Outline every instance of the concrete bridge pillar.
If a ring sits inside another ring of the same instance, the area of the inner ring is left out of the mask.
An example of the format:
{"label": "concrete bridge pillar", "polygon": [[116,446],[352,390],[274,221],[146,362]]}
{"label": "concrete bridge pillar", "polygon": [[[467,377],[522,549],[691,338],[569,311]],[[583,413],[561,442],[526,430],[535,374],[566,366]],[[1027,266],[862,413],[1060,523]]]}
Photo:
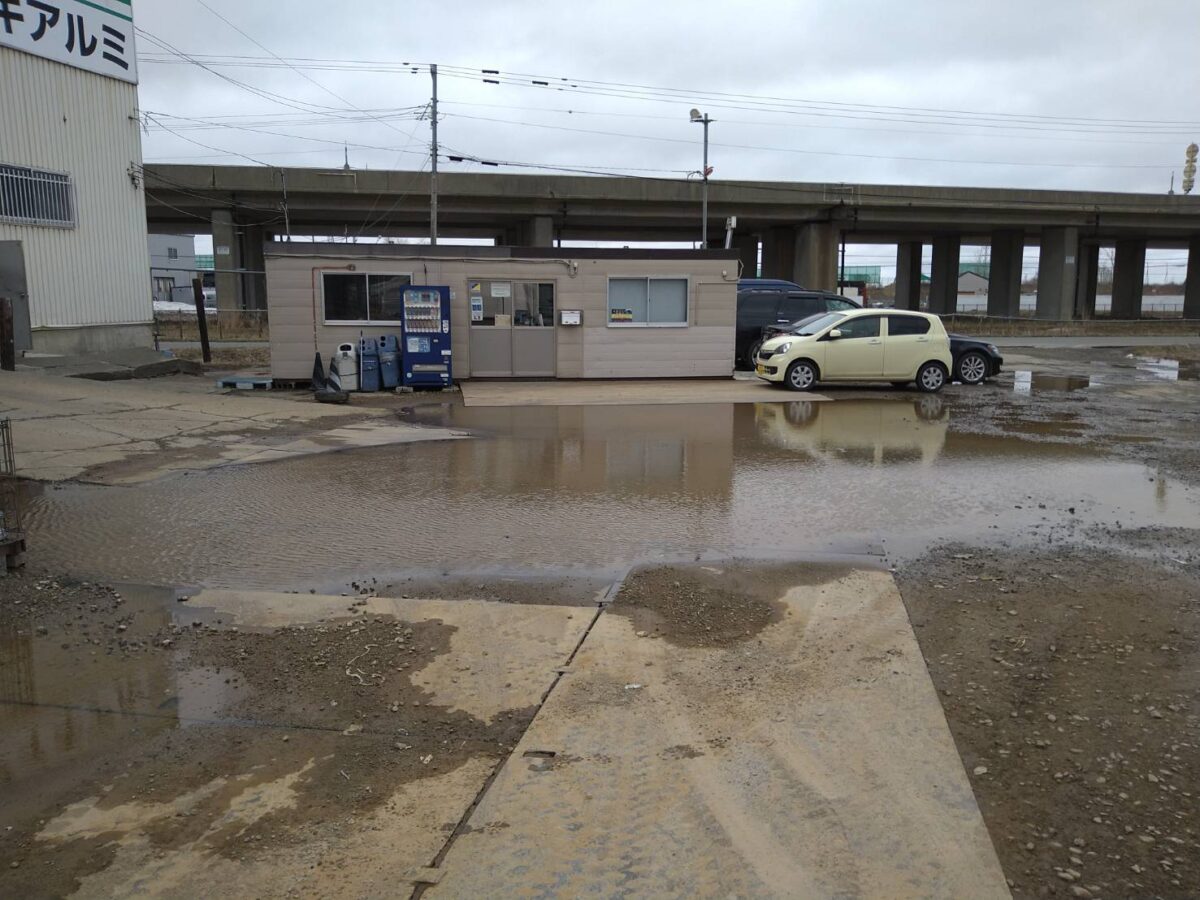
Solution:
{"label": "concrete bridge pillar", "polygon": [[1195,235],[1190,240],[1188,246],[1188,259],[1186,273],[1183,316],[1188,319],[1200,319],[1200,235]]}
{"label": "concrete bridge pillar", "polygon": [[504,227],[495,238],[497,246],[553,247],[554,243],[554,221],[552,216],[544,216],[534,216],[522,222]]}
{"label": "concrete bridge pillar", "polygon": [[239,277],[242,296],[242,309],[265,310],[267,306],[265,271],[264,243],[266,238],[265,229],[260,225],[244,225],[237,228],[241,242],[241,257],[243,266],[252,272]]}
{"label": "concrete bridge pillar", "polygon": [[1068,320],[1072,318],[1075,304],[1079,246],[1078,229],[1073,227],[1049,227],[1042,230],[1039,260],[1036,318],[1050,320]]}
{"label": "concrete bridge pillar", "polygon": [[987,300],[987,315],[1014,318],[1019,316],[1024,244],[1024,235],[1020,229],[1002,229],[992,232],[990,253],[990,271]]}
{"label": "concrete bridge pillar", "polygon": [[525,225],[525,238],[529,247],[552,247],[554,243],[554,222],[552,216],[542,215],[532,217]]}
{"label": "concrete bridge pillar", "polygon": [[243,308],[243,299],[240,276],[231,270],[242,268],[243,264],[240,241],[231,210],[223,209],[214,209],[211,214],[217,306],[219,310],[237,310]]}
{"label": "concrete bridge pillar", "polygon": [[920,306],[921,284],[920,278],[923,247],[921,241],[907,241],[897,245],[897,270],[895,284],[895,296],[894,305],[895,309],[918,310]]}
{"label": "concrete bridge pillar", "polygon": [[1130,239],[1116,241],[1113,279],[1111,317],[1115,319],[1133,319],[1140,318],[1142,311],[1146,246],[1146,240]]}
{"label": "concrete bridge pillar", "polygon": [[840,232],[834,223],[808,223],[799,227],[796,239],[794,281],[809,289],[836,291],[838,279],[838,251]]}
{"label": "concrete bridge pillar", "polygon": [[1081,319],[1090,319],[1095,318],[1100,246],[1096,244],[1081,245],[1079,250],[1075,310],[1076,316]]}
{"label": "concrete bridge pillar", "polygon": [[960,235],[943,235],[935,238],[933,244],[931,283],[929,298],[929,312],[940,315],[953,315],[957,310],[959,267],[961,244]]}
{"label": "concrete bridge pillar", "polygon": [[762,278],[794,279],[796,243],[797,243],[796,228],[788,226],[777,226],[767,229],[762,236]]}

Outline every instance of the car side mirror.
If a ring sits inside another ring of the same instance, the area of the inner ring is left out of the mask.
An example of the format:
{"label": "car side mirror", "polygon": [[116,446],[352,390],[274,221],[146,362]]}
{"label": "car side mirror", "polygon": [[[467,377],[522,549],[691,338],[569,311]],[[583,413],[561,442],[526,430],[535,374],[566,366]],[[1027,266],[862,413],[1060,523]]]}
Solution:
{"label": "car side mirror", "polygon": [[842,337],[842,332],[840,329],[834,328],[827,333],[827,337],[832,340],[838,339]]}

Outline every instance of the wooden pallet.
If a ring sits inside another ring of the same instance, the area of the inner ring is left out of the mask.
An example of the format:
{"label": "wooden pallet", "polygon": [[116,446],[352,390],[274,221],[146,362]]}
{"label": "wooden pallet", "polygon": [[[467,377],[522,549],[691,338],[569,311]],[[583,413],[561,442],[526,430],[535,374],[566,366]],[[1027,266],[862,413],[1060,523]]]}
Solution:
{"label": "wooden pallet", "polygon": [[250,390],[269,390],[273,387],[274,379],[269,376],[230,375],[217,378],[216,383],[218,388],[227,389]]}

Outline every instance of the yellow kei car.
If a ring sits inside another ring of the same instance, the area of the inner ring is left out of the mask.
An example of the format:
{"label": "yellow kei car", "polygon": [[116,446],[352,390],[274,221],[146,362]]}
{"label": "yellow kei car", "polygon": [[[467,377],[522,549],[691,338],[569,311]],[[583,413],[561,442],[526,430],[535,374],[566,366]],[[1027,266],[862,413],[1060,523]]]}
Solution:
{"label": "yellow kei car", "polygon": [[771,338],[763,343],[755,360],[757,377],[799,391],[809,390],[818,382],[837,382],[887,381],[899,387],[913,382],[922,392],[939,392],[949,380],[953,360],[948,336],[940,319],[935,315],[916,312],[869,309],[860,309],[843,312],[832,312],[798,327],[791,333]]}

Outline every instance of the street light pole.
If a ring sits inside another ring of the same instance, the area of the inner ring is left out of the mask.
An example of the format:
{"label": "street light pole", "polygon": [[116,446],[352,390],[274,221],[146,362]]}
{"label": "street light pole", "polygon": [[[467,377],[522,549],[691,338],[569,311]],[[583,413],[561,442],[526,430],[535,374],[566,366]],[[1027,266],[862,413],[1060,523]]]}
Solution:
{"label": "street light pole", "polygon": [[707,249],[708,227],[708,178],[710,171],[708,163],[708,145],[709,125],[713,121],[706,113],[702,115],[697,109],[691,109],[690,114],[690,120],[694,123],[699,123],[703,125],[703,153],[702,184],[702,249]]}

